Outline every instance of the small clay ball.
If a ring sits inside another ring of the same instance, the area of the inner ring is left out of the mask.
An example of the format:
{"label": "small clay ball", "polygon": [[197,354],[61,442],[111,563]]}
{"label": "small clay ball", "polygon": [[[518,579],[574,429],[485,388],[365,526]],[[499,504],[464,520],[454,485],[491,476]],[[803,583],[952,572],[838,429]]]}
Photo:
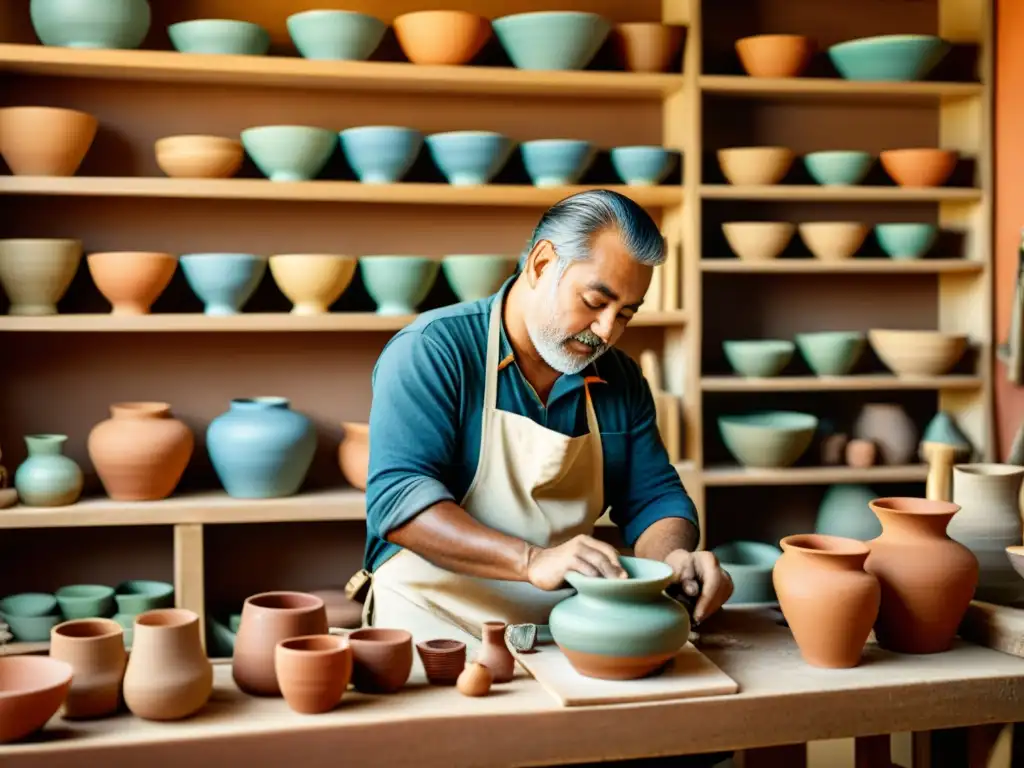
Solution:
{"label": "small clay ball", "polygon": [[487,695],[493,681],[493,677],[488,667],[476,662],[470,662],[460,674],[456,683],[457,688],[462,695],[477,697]]}

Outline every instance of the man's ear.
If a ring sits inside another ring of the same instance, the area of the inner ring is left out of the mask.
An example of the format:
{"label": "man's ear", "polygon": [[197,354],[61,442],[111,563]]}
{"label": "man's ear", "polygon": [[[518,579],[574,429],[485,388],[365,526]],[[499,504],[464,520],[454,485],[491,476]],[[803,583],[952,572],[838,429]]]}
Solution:
{"label": "man's ear", "polygon": [[540,240],[533,247],[528,255],[524,270],[529,284],[531,288],[535,288],[537,283],[544,271],[551,265],[555,258],[553,245],[547,240]]}

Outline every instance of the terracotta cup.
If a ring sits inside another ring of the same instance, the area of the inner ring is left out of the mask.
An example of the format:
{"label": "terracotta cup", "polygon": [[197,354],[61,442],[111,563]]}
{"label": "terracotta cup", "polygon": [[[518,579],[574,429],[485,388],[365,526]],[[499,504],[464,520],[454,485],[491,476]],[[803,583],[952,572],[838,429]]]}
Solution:
{"label": "terracotta cup", "polygon": [[151,252],[101,252],[88,255],[87,260],[89,271],[97,288],[112,305],[112,315],[141,315],[149,313],[152,305],[169,284],[177,267],[177,259],[169,253]]}
{"label": "terracotta cup", "polygon": [[14,175],[25,175],[69,177],[75,174],[93,142],[98,126],[97,118],[87,113],[68,108],[34,107],[11,107],[0,109],[0,152]]}
{"label": "terracotta cup", "polygon": [[458,678],[465,668],[466,656],[466,644],[461,641],[450,639],[435,639],[417,643],[416,647],[428,680],[433,685],[450,686],[456,684]]}
{"label": "terracotta cup", "polygon": [[251,695],[280,696],[281,692],[275,669],[275,650],[278,643],[289,638],[311,635],[328,635],[328,626],[325,605],[323,599],[307,593],[286,591],[273,591],[253,595],[246,599],[243,605],[240,625],[236,635],[233,655],[232,672],[235,683],[242,691]]}
{"label": "terracotta cup", "polygon": [[325,634],[296,637],[281,641],[276,645],[274,658],[275,672],[283,697],[291,709],[302,714],[318,714],[330,711],[339,703],[351,679],[353,663],[353,654],[346,637]]}
{"label": "terracotta cup", "polygon": [[392,26],[400,46],[409,60],[417,64],[440,65],[461,65],[469,63],[483,47],[491,35],[490,21],[481,15],[461,10],[423,10],[400,15],[393,20]]}
{"label": "terracotta cup", "polygon": [[115,620],[102,618],[68,620],[52,627],[49,656],[69,663],[73,669],[72,683],[63,707],[63,716],[70,719],[102,717],[116,713],[120,702],[121,687],[127,661],[122,627]]}
{"label": "terracotta cup", "polygon": [[637,72],[659,73],[667,70],[678,52],[683,40],[684,31],[682,27],[652,22],[633,22],[616,24],[613,34],[613,43],[620,61],[626,70]]}
{"label": "terracotta cup", "polygon": [[338,448],[338,458],[341,471],[344,477],[352,486],[365,491],[367,482],[369,454],[369,425],[365,423],[342,422],[344,433]]}
{"label": "terracotta cup", "polygon": [[394,693],[403,687],[410,676],[413,662],[413,648],[412,635],[405,630],[386,628],[364,628],[352,632],[347,636],[353,652],[353,668],[352,681],[356,689],[365,693]]}

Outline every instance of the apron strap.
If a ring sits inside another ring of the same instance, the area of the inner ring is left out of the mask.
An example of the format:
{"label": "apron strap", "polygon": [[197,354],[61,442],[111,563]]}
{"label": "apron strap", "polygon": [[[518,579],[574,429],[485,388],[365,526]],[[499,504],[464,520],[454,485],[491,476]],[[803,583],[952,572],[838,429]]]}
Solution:
{"label": "apron strap", "polygon": [[[497,403],[498,371],[500,347],[500,329],[503,300],[501,296],[496,296],[493,302],[489,320],[485,365],[485,387],[483,405],[483,411],[485,415],[490,411],[496,409]],[[487,418],[482,421],[486,428]],[[482,436],[486,438],[486,434]]]}

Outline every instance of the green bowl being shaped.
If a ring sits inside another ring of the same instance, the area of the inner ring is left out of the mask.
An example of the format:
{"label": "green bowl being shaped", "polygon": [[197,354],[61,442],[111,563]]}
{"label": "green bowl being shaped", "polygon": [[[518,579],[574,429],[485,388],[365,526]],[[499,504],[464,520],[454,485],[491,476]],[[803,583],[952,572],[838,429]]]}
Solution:
{"label": "green bowl being shaped", "polygon": [[582,70],[589,64],[604,43],[612,28],[611,23],[603,17],[594,13],[571,11],[541,11],[508,15],[492,20],[492,27],[496,37],[516,68],[527,70]]}
{"label": "green bowl being shaped", "polygon": [[164,582],[147,580],[132,580],[120,583],[116,588],[114,596],[119,614],[136,614],[159,608],[173,607],[173,598],[174,588],[172,584]]}
{"label": "green bowl being shaped", "polygon": [[927,76],[952,47],[938,36],[909,34],[904,35],[885,35],[852,40],[831,46],[828,50],[829,58],[842,77],[848,80],[867,81],[918,81]]}
{"label": "green bowl being shaped", "polygon": [[103,585],[82,584],[62,587],[56,591],[55,595],[64,618],[71,619],[105,617],[112,616],[115,612],[114,588]]}
{"label": "green bowl being shaped", "polygon": [[800,333],[795,336],[797,346],[811,370],[819,376],[845,376],[852,370],[860,358],[867,344],[866,333],[854,331],[822,331],[824,332]]}
{"label": "green bowl being shaped", "polygon": [[376,255],[359,258],[359,268],[365,288],[376,303],[378,315],[405,315],[415,313],[418,306],[428,295],[435,282],[440,270],[440,261],[424,257],[397,255]]}
{"label": "green bowl being shaped", "polygon": [[443,256],[441,267],[446,280],[461,302],[474,301],[493,295],[516,269],[517,258],[503,255],[471,254],[455,254]]}
{"label": "green bowl being shaped", "polygon": [[761,411],[742,415],[724,415],[719,417],[718,424],[723,441],[728,450],[741,465],[756,468],[781,468],[791,466],[800,458],[811,444],[819,422],[815,415],[789,411]]}
{"label": "green bowl being shaped", "polygon": [[45,616],[56,613],[57,607],[57,601],[54,595],[46,593],[21,593],[8,596],[0,600],[0,615],[8,616],[35,617]]}
{"label": "green bowl being shaped", "polygon": [[847,186],[859,184],[870,170],[874,158],[870,153],[861,151],[846,151],[836,150],[809,153],[803,157],[804,166],[815,181],[822,185],[831,186]]}
{"label": "green bowl being shaped", "polygon": [[918,259],[923,257],[933,246],[938,236],[938,229],[934,224],[913,222],[879,223],[875,228],[875,235],[882,250],[893,259]]}
{"label": "green bowl being shaped", "polygon": [[737,540],[718,546],[712,550],[722,567],[733,578],[734,590],[727,602],[731,604],[764,603],[774,602],[776,598],[772,580],[772,571],[775,563],[782,554],[782,550],[778,547],[764,542],[743,540]]}
{"label": "green bowl being shaped", "polygon": [[225,19],[198,19],[171,24],[168,28],[168,34],[171,42],[175,49],[183,53],[188,53],[261,56],[268,53],[270,45],[270,35],[264,28],[251,22]]}
{"label": "green bowl being shaped", "polygon": [[730,365],[740,376],[754,378],[773,377],[778,375],[789,363],[795,353],[795,345],[792,341],[767,339],[769,340],[732,340],[723,342],[723,351]]}
{"label": "green bowl being shaped", "polygon": [[151,9],[147,0],[39,0],[30,0],[30,15],[33,28],[42,44],[48,46],[88,49],[136,49],[140,47],[149,31],[151,23]]}
{"label": "green bowl being shaped", "polygon": [[18,642],[45,642],[50,640],[51,629],[64,619],[59,615],[31,616],[23,616],[7,615],[4,620],[10,628],[10,632]]}

